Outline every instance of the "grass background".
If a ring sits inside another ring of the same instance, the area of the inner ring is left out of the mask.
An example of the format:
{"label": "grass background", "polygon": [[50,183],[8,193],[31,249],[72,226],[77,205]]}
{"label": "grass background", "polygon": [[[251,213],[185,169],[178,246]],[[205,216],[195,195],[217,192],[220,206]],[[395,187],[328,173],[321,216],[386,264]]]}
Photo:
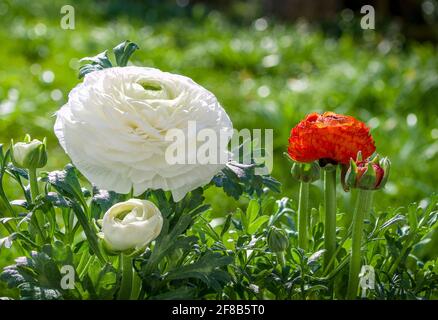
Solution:
{"label": "grass background", "polygon": [[[27,133],[38,139],[47,136],[50,155],[47,170],[62,167],[68,160],[53,134],[54,113],[67,99],[68,92],[79,82],[77,77],[80,58],[94,55],[127,39],[137,43],[141,49],[131,58],[134,65],[154,67],[188,76],[214,93],[229,114],[236,128],[274,128],[274,176],[283,184],[281,196],[297,199],[298,183],[289,176],[290,165],[283,155],[291,128],[308,113],[328,110],[352,115],[366,122],[372,129],[378,152],[389,157],[392,162],[391,176],[386,188],[375,197],[376,209],[404,206],[413,201],[425,204],[429,195],[436,191],[438,183],[438,121],[437,112],[438,90],[438,60],[436,44],[408,41],[391,21],[384,21],[374,30],[360,30],[359,12],[341,11],[335,25],[326,26],[300,21],[290,24],[267,18],[248,2],[237,1],[233,12],[227,15],[199,4],[182,7],[171,1],[160,2],[74,1],[76,25],[74,30],[63,30],[60,26],[62,1],[37,1],[7,0],[0,2],[0,141],[7,144],[11,138],[20,139]],[[217,215],[224,214],[236,206],[236,202],[211,188],[207,194]],[[311,189],[313,206],[318,206],[322,199],[318,182]],[[339,190],[342,210],[351,210],[350,195]],[[14,199],[14,187],[7,184],[7,193]]]}

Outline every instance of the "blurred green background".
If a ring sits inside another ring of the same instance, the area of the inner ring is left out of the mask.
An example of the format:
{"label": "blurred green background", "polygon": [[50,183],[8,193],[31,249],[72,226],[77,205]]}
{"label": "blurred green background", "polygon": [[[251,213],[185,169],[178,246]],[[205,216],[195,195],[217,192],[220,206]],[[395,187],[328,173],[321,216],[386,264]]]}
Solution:
{"label": "blurred green background", "polygon": [[[376,30],[361,30],[360,25],[360,6],[349,7],[342,1],[308,1],[306,7],[290,7],[294,1],[231,1],[217,2],[183,0],[173,1],[48,1],[0,0],[0,141],[6,143],[12,138],[21,139],[27,132],[37,139],[47,135],[50,155],[48,169],[59,168],[69,161],[60,148],[52,131],[55,111],[66,102],[68,93],[79,81],[77,77],[80,58],[94,55],[127,39],[137,43],[141,49],[132,57],[132,64],[157,67],[163,70],[188,76],[214,93],[230,115],[236,128],[274,128],[274,175],[283,185],[282,195],[296,199],[298,183],[289,176],[290,165],[283,155],[286,150],[290,129],[308,113],[328,110],[352,115],[366,122],[372,129],[378,152],[389,157],[393,163],[390,181],[374,202],[377,208],[404,206],[413,201],[424,202],[438,187],[438,59],[435,39],[437,8],[437,1],[405,1],[409,14],[416,12],[419,22],[405,17],[385,1],[376,3]],[[211,189],[208,195],[219,215],[235,207],[236,202]],[[70,3],[75,9],[75,30],[64,30],[60,27],[61,7]],[[317,183],[312,189],[314,207],[322,200]],[[341,192],[344,209],[350,209],[349,195]],[[321,3],[333,3],[333,7],[319,8]],[[13,196],[15,190],[9,185],[7,194]],[[295,1],[303,6],[306,2]]]}

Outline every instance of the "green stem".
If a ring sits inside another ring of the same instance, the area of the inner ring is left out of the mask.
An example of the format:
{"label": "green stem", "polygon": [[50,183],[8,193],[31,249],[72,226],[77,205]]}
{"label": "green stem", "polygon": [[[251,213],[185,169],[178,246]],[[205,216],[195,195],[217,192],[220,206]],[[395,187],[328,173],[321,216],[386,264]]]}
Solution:
{"label": "green stem", "polygon": [[126,196],[126,200],[129,200],[133,198],[134,197],[133,194],[134,191],[132,186],[130,191]]}
{"label": "green stem", "polygon": [[324,237],[325,247],[324,262],[325,270],[329,272],[331,271],[332,266],[329,268],[330,261],[335,253],[336,247],[336,167],[333,167],[324,169],[324,189],[325,211],[325,220]]}
{"label": "green stem", "polygon": [[[37,177],[37,172],[35,168],[31,169],[28,169],[29,180],[31,196],[32,203],[35,204],[35,201],[39,194],[39,191]],[[42,241],[44,242],[46,241],[45,237],[44,228],[45,221],[44,223],[44,216],[39,214],[38,210],[35,210],[33,214],[35,215],[35,223],[36,227],[40,234],[42,238]]]}
{"label": "green stem", "polygon": [[72,204],[72,208],[82,228],[89,243],[89,245],[93,252],[99,259],[102,263],[106,263],[106,260],[102,254],[102,253],[99,246],[99,242],[96,234],[93,230],[84,212],[81,207],[77,202],[73,201]]}
{"label": "green stem", "polygon": [[363,222],[367,212],[370,210],[372,202],[372,190],[364,190],[360,189],[358,195],[356,206],[353,218],[352,243],[352,248],[351,253],[349,274],[349,278],[347,294],[346,298],[350,300],[357,298],[357,293],[359,281],[359,274],[361,266],[361,247],[363,228]]}
{"label": "green stem", "polygon": [[283,252],[277,252],[276,254],[278,262],[283,269],[286,266],[286,262],[285,253]]}
{"label": "green stem", "polygon": [[138,274],[137,274],[134,269],[133,276],[133,282],[131,294],[131,300],[137,300],[139,299],[142,287],[142,281]]}
{"label": "green stem", "polygon": [[300,185],[299,201],[298,208],[298,244],[301,249],[307,251],[308,247],[308,210],[309,188],[309,183],[305,182],[301,182]]}
{"label": "green stem", "polygon": [[[88,267],[94,262],[95,258],[95,256],[89,256],[85,264],[82,265],[83,268],[79,274],[79,278],[82,280],[88,271]],[[82,260],[81,262],[83,262]]]}
{"label": "green stem", "polygon": [[418,229],[413,229],[409,234],[404,242],[404,245],[400,253],[395,260],[392,260],[391,263],[388,268],[386,268],[389,275],[393,275],[396,272],[399,265],[402,261],[402,260],[406,258],[408,250],[411,248],[411,243],[418,235],[419,234],[415,231]]}
{"label": "green stem", "polygon": [[122,253],[120,253],[120,263],[122,274],[121,284],[120,289],[118,295],[118,299],[121,300],[129,300],[131,297],[131,292],[132,292],[134,272],[132,262],[133,264],[133,259],[127,256]]}
{"label": "green stem", "polygon": [[39,195],[39,191],[38,186],[36,169],[28,169],[30,188],[32,201],[35,202],[36,197]]}
{"label": "green stem", "polygon": [[349,257],[347,256],[348,257],[344,257],[337,266],[331,273],[321,279],[329,280],[333,279],[347,264],[349,260]]}
{"label": "green stem", "polygon": [[[350,226],[349,230],[345,236],[338,244],[333,257],[330,259],[327,269],[333,269],[332,266],[334,264],[335,258],[343,248],[343,244],[350,238],[351,234],[351,228]],[[327,270],[324,270],[324,274],[327,275]],[[342,263],[341,261],[339,265]]]}

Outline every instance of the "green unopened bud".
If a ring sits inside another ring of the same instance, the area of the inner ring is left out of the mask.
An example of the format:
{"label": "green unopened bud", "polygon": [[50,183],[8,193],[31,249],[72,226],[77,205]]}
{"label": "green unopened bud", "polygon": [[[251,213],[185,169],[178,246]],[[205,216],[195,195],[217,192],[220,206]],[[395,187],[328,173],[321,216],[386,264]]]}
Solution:
{"label": "green unopened bud", "polygon": [[30,136],[26,135],[24,142],[15,143],[12,141],[11,153],[11,157],[13,164],[17,167],[25,169],[34,169],[41,168],[45,166],[47,162],[46,138],[42,141],[36,139],[32,140]]}
{"label": "green unopened bud", "polygon": [[282,252],[284,251],[288,248],[289,244],[289,240],[287,235],[285,231],[281,229],[275,227],[271,227],[268,233],[267,240],[268,246],[272,252]]}
{"label": "green unopened bud", "polygon": [[305,163],[301,163],[293,161],[292,160],[291,174],[294,178],[302,182],[310,183],[316,181],[320,179],[320,167],[318,163],[317,162]]}
{"label": "green unopened bud", "polygon": [[344,189],[348,190],[350,188],[357,188],[367,190],[376,190],[384,187],[389,176],[390,162],[388,158],[382,158],[378,155],[372,160],[369,159],[363,160],[359,152],[355,162],[352,158],[350,161],[350,165],[344,176],[342,177]]}
{"label": "green unopened bud", "polygon": [[291,175],[296,179],[302,182],[310,183],[319,180],[320,176],[320,165],[316,161],[309,163],[305,163],[297,162],[290,157],[288,153],[284,153],[284,154],[291,164]]}

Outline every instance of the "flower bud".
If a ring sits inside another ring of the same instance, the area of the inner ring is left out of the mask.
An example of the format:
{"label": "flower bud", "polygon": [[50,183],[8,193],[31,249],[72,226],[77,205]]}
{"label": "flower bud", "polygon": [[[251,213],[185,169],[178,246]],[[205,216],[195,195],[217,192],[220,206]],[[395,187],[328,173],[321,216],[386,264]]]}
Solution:
{"label": "flower bud", "polygon": [[382,158],[378,155],[372,160],[367,159],[363,161],[359,151],[356,161],[352,159],[350,161],[350,165],[342,179],[344,189],[348,190],[350,188],[358,188],[368,190],[375,190],[383,188],[389,176],[390,162],[388,158]]}
{"label": "flower bud", "polygon": [[305,163],[297,162],[290,157],[286,152],[285,155],[291,163],[292,164],[291,171],[291,175],[296,179],[302,182],[310,183],[319,180],[320,176],[320,168],[319,164],[315,161],[307,163]]}
{"label": "flower bud", "polygon": [[268,246],[272,252],[282,252],[284,251],[288,248],[289,244],[289,240],[287,235],[285,231],[281,229],[275,227],[271,227],[268,233],[267,240]]}
{"label": "flower bud", "polygon": [[109,209],[105,214],[102,221],[102,234],[105,248],[112,252],[128,251],[132,252],[142,250],[160,234],[163,223],[163,219],[161,213],[154,203],[146,200],[130,199],[130,200],[116,204]]}
{"label": "flower bud", "polygon": [[36,139],[32,140],[30,136],[26,135],[24,142],[12,143],[11,152],[11,157],[13,164],[17,167],[25,169],[34,169],[41,168],[45,166],[47,162],[46,137],[42,142]]}

